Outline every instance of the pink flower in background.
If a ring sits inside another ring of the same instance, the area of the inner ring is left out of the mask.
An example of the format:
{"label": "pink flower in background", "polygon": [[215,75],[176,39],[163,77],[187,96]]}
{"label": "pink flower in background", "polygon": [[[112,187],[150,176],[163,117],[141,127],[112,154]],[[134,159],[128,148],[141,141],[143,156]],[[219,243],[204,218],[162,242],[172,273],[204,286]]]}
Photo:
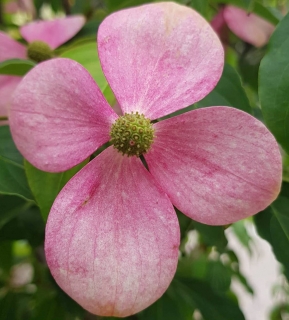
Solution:
{"label": "pink flower in background", "polygon": [[[27,74],[16,90],[10,112],[10,126],[15,143],[24,156],[37,168],[51,172],[62,172],[83,161],[110,139],[112,145],[103,151],[70,180],[57,197],[50,212],[46,229],[45,249],[48,264],[52,274],[61,288],[87,310],[97,315],[125,317],[148,307],[163,294],[173,278],[178,261],[179,227],[173,205],[193,219],[211,225],[227,224],[252,215],[267,207],[279,193],[282,173],[280,152],[275,139],[262,123],[246,113],[230,107],[212,107],[194,110],[156,123],[151,122],[201,100],[214,88],[222,73],[224,55],[221,43],[209,24],[197,13],[191,9],[171,2],[163,2],[120,11],[108,16],[99,27],[97,45],[103,70],[123,113],[119,117],[108,104],[93,79],[81,65],[69,59],[53,59],[38,65]],[[138,154],[144,155],[149,171],[143,164]]]}
{"label": "pink flower in background", "polygon": [[33,0],[16,0],[18,1],[13,1],[6,3],[5,4],[4,10],[5,12],[14,14],[18,12],[23,12],[31,16],[32,17],[36,16],[34,15],[36,14],[34,5]]}
{"label": "pink flower in background", "polygon": [[[40,42],[38,41],[45,42],[50,47],[51,51],[55,49],[70,39],[81,29],[85,22],[85,18],[79,15],[48,21],[35,21],[20,28],[20,32],[23,38],[32,46],[35,41]],[[29,58],[28,56],[29,44],[27,49],[25,46],[9,37],[6,33],[0,32],[0,62],[10,59],[18,58],[19,59],[25,59]],[[13,92],[23,77],[13,76],[0,76],[0,117],[7,116],[9,103]]]}
{"label": "pink flower in background", "polygon": [[240,8],[233,6],[226,6],[222,8],[212,21],[211,24],[214,29],[218,34],[222,40],[227,39],[227,33],[226,26],[242,40],[251,44],[257,47],[261,47],[265,45],[268,41],[275,28],[275,26],[269,22],[253,13],[248,13],[244,10]]}

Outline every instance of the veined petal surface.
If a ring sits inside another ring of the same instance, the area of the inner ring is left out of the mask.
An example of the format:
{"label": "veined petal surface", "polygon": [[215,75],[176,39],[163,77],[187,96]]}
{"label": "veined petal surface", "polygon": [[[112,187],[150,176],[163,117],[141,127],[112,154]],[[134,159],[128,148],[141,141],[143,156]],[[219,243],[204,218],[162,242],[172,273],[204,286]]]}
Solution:
{"label": "veined petal surface", "polygon": [[27,58],[26,53],[26,47],[13,39],[5,33],[0,31],[0,62],[10,59],[18,58],[21,59],[25,59]]}
{"label": "veined petal surface", "polygon": [[45,249],[48,265],[53,275],[60,287],[83,307],[92,313],[103,316],[113,316],[124,317],[140,311],[150,305],[162,295],[170,283],[174,275],[178,261],[179,231],[178,221],[172,205],[166,194],[155,184],[154,180],[138,158],[123,156],[110,146],[87,165],[68,182],[56,199],[50,212],[46,229]]}
{"label": "veined petal surface", "polygon": [[0,116],[4,116],[7,117],[8,115],[8,108],[11,101],[12,95],[17,86],[20,82],[22,78],[23,77],[13,76],[0,75]]}
{"label": "veined petal surface", "polygon": [[35,21],[21,27],[20,31],[23,38],[29,43],[37,40],[45,42],[53,49],[55,49],[61,45],[66,42],[79,32],[85,23],[85,18],[81,15],[77,15],[46,21]]}
{"label": "veined petal surface", "polygon": [[51,172],[58,172],[67,170],[84,160],[100,146],[109,140],[109,130],[111,125],[118,117],[106,101],[90,74],[78,63],[69,59],[59,58],[49,60],[39,64],[25,76],[15,91],[10,110],[9,118],[12,135],[17,147],[26,159],[39,169]]}
{"label": "veined petal surface", "polygon": [[269,205],[277,196],[280,190],[282,175],[282,167],[280,151],[274,137],[261,122],[244,112],[230,107],[209,107],[195,110],[154,124],[156,137],[151,149],[145,156],[150,171],[170,198],[174,205],[191,218],[202,223],[213,225],[225,225],[239,220],[259,212]]}
{"label": "veined petal surface", "polygon": [[226,6],[223,12],[225,20],[229,28],[241,39],[257,47],[264,46],[268,41],[275,28],[274,25],[262,18],[252,13],[248,13],[244,10],[240,8],[233,6]]}
{"label": "veined petal surface", "polygon": [[216,85],[221,75],[223,67],[223,48],[217,36],[205,19],[192,9],[172,2],[165,2],[161,3],[150,4],[113,13],[104,20],[98,29],[98,51],[104,73],[124,113],[135,111],[142,113],[150,119],[156,119],[192,104],[206,96]]}

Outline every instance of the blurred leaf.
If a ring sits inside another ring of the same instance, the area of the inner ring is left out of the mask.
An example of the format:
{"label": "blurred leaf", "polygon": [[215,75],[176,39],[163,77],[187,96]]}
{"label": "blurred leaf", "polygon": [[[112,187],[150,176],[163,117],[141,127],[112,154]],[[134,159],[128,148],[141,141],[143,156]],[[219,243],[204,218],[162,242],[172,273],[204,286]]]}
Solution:
{"label": "blurred leaf", "polygon": [[163,296],[152,305],[139,314],[138,315],[138,319],[143,320],[185,320],[191,320],[194,309],[186,303],[181,295],[177,294],[172,286],[171,286]]}
{"label": "blurred leaf", "polygon": [[244,220],[240,220],[239,222],[233,223],[231,227],[232,227],[235,234],[239,240],[250,253],[251,253],[251,249],[250,245],[251,237],[250,237],[244,224],[245,223]]}
{"label": "blurred leaf", "polygon": [[0,126],[0,142],[1,140],[0,149],[0,194],[4,194],[15,195],[22,197],[26,199],[33,199],[31,192],[28,185],[24,170],[23,162],[23,158],[20,154],[16,148],[11,136],[8,126]]}
{"label": "blurred leaf", "polygon": [[230,268],[226,266],[225,266],[219,261],[209,261],[208,264],[208,268],[206,277],[211,286],[214,291],[219,292],[219,291],[224,292],[228,291],[230,289],[232,272]]}
{"label": "blurred leaf", "polygon": [[32,205],[21,198],[16,196],[3,195],[5,196],[0,196],[0,228],[10,220],[28,208],[28,207]]}
{"label": "blurred leaf", "polygon": [[6,61],[0,63],[0,74],[9,75],[22,76],[26,74],[29,71],[36,65],[33,61],[27,60],[16,59],[12,59],[10,60],[4,60]]}
{"label": "blurred leaf", "polygon": [[16,294],[12,293],[8,293],[1,299],[0,300],[0,319],[3,320],[15,320],[17,319],[16,314],[17,309],[16,308],[17,299]]}
{"label": "blurred leaf", "polygon": [[45,222],[46,221],[51,207],[56,197],[60,191],[69,180],[73,176],[89,161],[85,159],[85,161],[69,170],[61,173],[51,173],[42,171],[36,168],[26,160],[24,164],[26,174],[28,179],[28,183],[31,189],[37,203],[41,211],[42,216]]}
{"label": "blurred leaf", "polygon": [[259,81],[258,79],[260,63],[265,54],[266,49],[264,48],[256,48],[249,45],[247,45],[246,49],[242,54],[240,58],[239,65],[240,74],[242,75],[242,78],[245,84],[249,85],[250,87],[256,91],[258,90],[258,85]]}
{"label": "blurred leaf", "polygon": [[145,0],[117,0],[119,1],[111,0],[104,0],[104,4],[105,3],[108,10],[110,12],[121,10],[121,9],[129,7],[136,6],[147,3],[149,1]]}
{"label": "blurred leaf", "polygon": [[107,86],[107,81],[103,74],[98,56],[97,51],[96,41],[93,42],[80,45],[63,52],[60,56],[64,58],[68,58],[72,59],[76,61],[86,68],[98,85],[102,92]]}
{"label": "blurred leaf", "polygon": [[197,103],[197,107],[220,106],[231,106],[249,113],[252,113],[251,108],[247,97],[243,87],[242,86],[240,78],[238,74],[232,66],[226,64],[224,68],[222,76],[220,80],[214,90],[202,100]]}
{"label": "blurred leaf", "polygon": [[241,311],[236,302],[235,302],[229,298],[224,294],[217,294],[206,282],[194,279],[178,278],[173,281],[176,291],[181,291],[183,295],[183,299],[186,299],[187,303],[194,308],[196,308],[200,311],[202,315],[205,320],[233,320],[245,320],[245,319]]}
{"label": "blurred leaf", "polygon": [[285,270],[285,274],[288,280],[289,278],[289,253],[288,249],[289,245],[289,192],[288,194],[289,187],[289,183],[283,182],[282,188],[281,192],[279,196],[270,206],[253,218],[257,227],[258,233],[266,240],[271,244],[273,251],[278,261],[283,264]]}
{"label": "blurred leaf", "polygon": [[208,265],[208,260],[207,255],[203,254],[196,258],[194,257],[183,257],[179,260],[177,269],[176,273],[178,277],[185,278],[190,278],[205,279],[207,273]]}
{"label": "blurred leaf", "polygon": [[12,247],[12,242],[8,241],[6,242],[4,242],[0,243],[0,271],[1,269],[0,275],[2,279],[3,274],[3,270],[5,272],[5,276],[8,276],[13,262]]}
{"label": "blurred leaf", "polygon": [[217,247],[219,251],[221,251],[225,250],[228,242],[224,232],[224,227],[218,226],[211,226],[199,223],[193,220],[193,224],[196,229],[201,235],[203,242],[208,246],[215,246]]}
{"label": "blurred leaf", "polygon": [[289,22],[289,14],[287,14],[277,27],[269,42],[269,47],[267,53],[263,59],[260,66],[259,81],[260,79],[259,89],[259,93],[263,115],[267,125],[277,140],[289,154],[289,71],[288,73],[289,67],[289,40],[288,36]]}
{"label": "blurred leaf", "polygon": [[17,240],[23,240],[27,239],[31,245],[31,246],[36,247],[43,244],[44,238],[44,232],[45,226],[39,210],[36,206],[34,206],[27,209],[19,214],[14,218],[8,221],[0,230],[0,241]]}
{"label": "blurred leaf", "polygon": [[208,16],[207,15],[208,5],[208,0],[191,0],[189,4],[189,5],[197,11],[204,17]]}

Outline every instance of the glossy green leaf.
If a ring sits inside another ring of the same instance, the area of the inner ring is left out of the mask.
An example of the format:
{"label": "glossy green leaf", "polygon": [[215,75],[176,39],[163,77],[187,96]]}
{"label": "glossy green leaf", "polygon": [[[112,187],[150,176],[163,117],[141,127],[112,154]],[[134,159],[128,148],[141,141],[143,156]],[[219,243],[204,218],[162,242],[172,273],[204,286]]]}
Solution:
{"label": "glossy green leaf", "polygon": [[0,185],[0,194],[4,194],[15,195],[22,197],[26,199],[34,199],[29,188],[25,174],[23,163],[23,158],[16,148],[11,136],[8,126],[0,126]]}
{"label": "glossy green leaf", "polygon": [[174,280],[175,291],[181,291],[188,304],[192,307],[199,309],[204,319],[205,320],[233,320],[246,320],[236,302],[227,297],[225,294],[220,294],[215,292],[206,282],[194,279],[188,278],[178,278]]}
{"label": "glossy green leaf", "polygon": [[69,58],[74,60],[78,62],[87,69],[98,85],[102,91],[107,87],[107,82],[103,74],[98,56],[97,51],[96,41],[80,45],[73,48],[69,49],[61,54],[61,57],[65,58]]}
{"label": "glossy green leaf", "polygon": [[271,244],[273,251],[278,261],[282,263],[285,269],[285,274],[289,280],[289,250],[288,252],[289,243],[289,183],[283,181],[282,190],[278,198],[267,208],[256,216],[254,218],[255,223],[259,234],[266,240]]}
{"label": "glossy green leaf", "polygon": [[27,161],[25,161],[25,169],[28,180],[29,185],[31,189],[35,199],[41,211],[42,216],[45,222],[46,221],[51,207],[56,197],[60,191],[69,180],[74,175],[87,163],[87,160],[69,170],[61,173],[51,173],[42,171],[36,168],[31,164]]}
{"label": "glossy green leaf", "polygon": [[269,42],[269,47],[267,53],[261,62],[259,74],[259,93],[262,110],[266,124],[274,135],[278,142],[282,145],[285,150],[289,153],[289,70],[289,39],[288,35],[289,25],[289,14],[287,14],[277,27]]}
{"label": "glossy green leaf", "polygon": [[249,113],[252,113],[251,108],[247,97],[243,87],[242,86],[240,78],[238,74],[232,66],[226,64],[224,68],[222,76],[220,80],[214,90],[202,100],[197,103],[197,107],[220,106],[231,106]]}
{"label": "glossy green leaf", "polygon": [[0,74],[9,75],[22,76],[26,74],[29,71],[36,65],[33,61],[27,60],[16,59],[12,59],[10,60],[4,60],[6,61],[0,63]]}

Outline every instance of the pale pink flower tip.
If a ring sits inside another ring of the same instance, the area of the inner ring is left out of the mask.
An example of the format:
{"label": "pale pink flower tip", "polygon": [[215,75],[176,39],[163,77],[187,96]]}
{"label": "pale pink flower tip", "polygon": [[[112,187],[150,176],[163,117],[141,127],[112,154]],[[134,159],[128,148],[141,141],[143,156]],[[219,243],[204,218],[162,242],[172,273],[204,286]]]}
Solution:
{"label": "pale pink flower tip", "polygon": [[85,23],[85,18],[81,15],[75,15],[73,16],[69,16],[52,20],[44,21],[35,21],[21,27],[20,32],[23,38],[28,42],[38,41],[42,41],[48,44],[52,48],[50,49],[55,49],[61,45],[66,42],[79,32]]}
{"label": "pale pink flower tip", "polygon": [[224,19],[226,23],[232,32],[236,34],[239,38],[257,47],[264,46],[268,41],[275,28],[275,26],[269,22],[257,15],[253,13],[249,13],[242,9],[234,6],[228,6],[224,7],[223,13]]}
{"label": "pale pink flower tip", "polygon": [[[144,156],[150,170],[146,169],[139,158],[124,156],[110,145],[70,180],[57,197],[50,212],[46,229],[45,251],[50,270],[60,287],[88,311],[97,315],[125,317],[140,311],[156,301],[165,291],[173,278],[178,261],[179,227],[173,204],[194,220],[213,225],[228,224],[256,213],[270,204],[277,197],[281,182],[281,156],[275,139],[262,123],[246,113],[230,107],[212,107],[196,110],[153,124],[155,137],[151,148]],[[123,113],[139,112],[152,121],[199,101],[213,89],[222,74],[224,54],[222,46],[217,36],[208,23],[192,9],[169,2],[146,5],[117,12],[107,17],[98,29],[98,50],[103,70]],[[57,172],[66,170],[81,162],[110,139],[109,133],[118,116],[108,104],[93,79],[81,65],[69,59],[53,59],[38,65],[25,77],[16,90],[11,109],[10,122],[13,138],[20,151],[34,166],[46,171]]]}

